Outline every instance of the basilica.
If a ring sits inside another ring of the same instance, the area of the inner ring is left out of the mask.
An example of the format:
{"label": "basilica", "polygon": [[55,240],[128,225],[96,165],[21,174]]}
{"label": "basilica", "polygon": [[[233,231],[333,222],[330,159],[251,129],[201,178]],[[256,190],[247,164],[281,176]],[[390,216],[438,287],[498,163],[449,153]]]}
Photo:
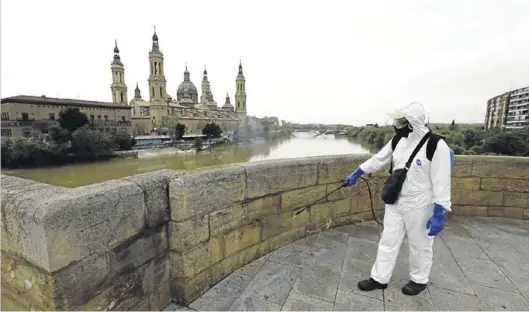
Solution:
{"label": "basilica", "polygon": [[179,123],[186,125],[186,133],[195,134],[201,133],[204,126],[208,123],[214,122],[220,126],[224,133],[231,133],[246,117],[246,103],[245,80],[243,73],[242,64],[239,64],[234,101],[235,107],[230,101],[230,96],[226,95],[225,103],[220,107],[214,99],[210,86],[206,69],[204,69],[200,97],[196,87],[192,81],[186,65],[183,82],[179,86],[176,93],[176,99],[170,96],[166,89],[164,58],[159,46],[158,37],[155,30],[152,39],[152,48],[149,54],[149,60],[150,74],[148,80],[149,90],[149,99],[143,99],[138,84],[135,90],[133,99],[128,102],[127,97],[127,88],[124,77],[124,65],[120,59],[117,41],[114,50],[114,59],[111,65],[112,77],[111,89],[112,93],[112,103],[120,105],[126,105],[131,107],[132,131],[134,135],[148,134],[156,128],[170,128]]}

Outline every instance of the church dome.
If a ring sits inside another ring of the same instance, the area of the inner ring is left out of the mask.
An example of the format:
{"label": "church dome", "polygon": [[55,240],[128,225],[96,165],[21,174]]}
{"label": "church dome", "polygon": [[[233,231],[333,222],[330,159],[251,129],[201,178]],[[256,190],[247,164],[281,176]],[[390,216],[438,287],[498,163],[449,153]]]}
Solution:
{"label": "church dome", "polygon": [[189,97],[192,99],[193,103],[198,103],[198,93],[197,89],[193,83],[191,82],[189,73],[186,65],[186,68],[184,74],[184,80],[179,86],[177,90],[177,101],[181,101],[185,94],[185,97]]}

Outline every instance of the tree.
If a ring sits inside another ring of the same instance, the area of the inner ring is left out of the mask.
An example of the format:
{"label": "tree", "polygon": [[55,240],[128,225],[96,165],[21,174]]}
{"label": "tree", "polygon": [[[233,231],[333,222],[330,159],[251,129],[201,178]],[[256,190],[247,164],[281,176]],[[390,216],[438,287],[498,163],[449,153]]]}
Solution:
{"label": "tree", "polygon": [[210,151],[211,149],[211,141],[210,143],[211,138],[220,138],[222,131],[219,126],[216,123],[212,122],[214,123],[209,123],[205,125],[202,131],[202,134],[207,136],[208,142],[210,146]]}
{"label": "tree", "polygon": [[117,134],[113,136],[114,143],[118,146],[119,150],[131,150],[133,146],[134,146],[136,142],[128,133],[124,132],[118,132]]}
{"label": "tree", "polygon": [[79,111],[79,108],[72,108],[70,107],[65,110],[60,112],[58,121],[61,127],[67,130],[71,134],[76,130],[82,127],[88,123],[88,119],[87,116]]}
{"label": "tree", "polygon": [[104,156],[109,155],[111,151],[117,147],[113,139],[109,134],[99,131],[90,130],[87,126],[75,130],[72,134],[71,150],[78,156],[85,159],[96,159],[100,156]]}
{"label": "tree", "polygon": [[449,130],[452,131],[456,129],[456,127],[455,120],[452,120],[451,125],[450,123]]}
{"label": "tree", "polygon": [[175,140],[181,140],[185,133],[187,128],[184,124],[178,123],[177,123],[174,128],[174,136]]}
{"label": "tree", "polygon": [[53,141],[59,144],[64,143],[68,143],[70,139],[70,135],[67,130],[63,128],[57,123],[54,123],[48,127],[48,132],[49,136],[52,140]]}
{"label": "tree", "polygon": [[493,135],[489,139],[485,141],[483,148],[483,152],[488,153],[500,154],[514,156],[521,156],[525,154],[527,148],[526,143],[523,138],[519,135],[515,133],[510,132],[506,132]]}

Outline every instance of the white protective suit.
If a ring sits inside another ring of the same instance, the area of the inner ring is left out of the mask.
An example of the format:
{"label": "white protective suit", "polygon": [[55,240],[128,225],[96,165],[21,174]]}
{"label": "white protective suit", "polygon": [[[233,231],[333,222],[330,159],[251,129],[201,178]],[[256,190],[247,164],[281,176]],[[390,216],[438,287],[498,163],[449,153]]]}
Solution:
{"label": "white protective suit", "polygon": [[[432,248],[434,236],[427,236],[426,223],[433,214],[434,203],[440,204],[447,211],[451,211],[451,174],[450,151],[448,146],[444,140],[439,140],[431,162],[426,158],[426,141],[411,164],[398,201],[394,204],[385,206],[384,227],[378,247],[377,256],[371,272],[371,277],[376,281],[382,284],[387,284],[390,280],[403,239],[407,232],[409,244],[409,251],[410,279],[416,283],[427,284],[431,268],[433,253]],[[366,173],[373,173],[390,164],[393,156],[394,169],[404,168],[406,163],[420,140],[429,130],[425,125],[425,112],[421,104],[413,103],[402,109],[397,111],[398,118],[404,116],[413,127],[413,131],[406,137],[401,138],[393,152],[392,150],[391,141],[376,154],[359,166]]]}

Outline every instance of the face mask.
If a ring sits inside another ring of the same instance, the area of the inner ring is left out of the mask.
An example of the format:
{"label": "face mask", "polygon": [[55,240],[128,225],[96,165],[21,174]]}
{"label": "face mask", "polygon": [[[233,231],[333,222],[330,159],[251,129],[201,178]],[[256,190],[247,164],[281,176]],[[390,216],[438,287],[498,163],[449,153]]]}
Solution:
{"label": "face mask", "polygon": [[408,137],[409,133],[413,132],[412,131],[412,128],[408,121],[404,118],[400,118],[402,119],[395,120],[394,123],[394,127],[396,134],[404,137]]}

